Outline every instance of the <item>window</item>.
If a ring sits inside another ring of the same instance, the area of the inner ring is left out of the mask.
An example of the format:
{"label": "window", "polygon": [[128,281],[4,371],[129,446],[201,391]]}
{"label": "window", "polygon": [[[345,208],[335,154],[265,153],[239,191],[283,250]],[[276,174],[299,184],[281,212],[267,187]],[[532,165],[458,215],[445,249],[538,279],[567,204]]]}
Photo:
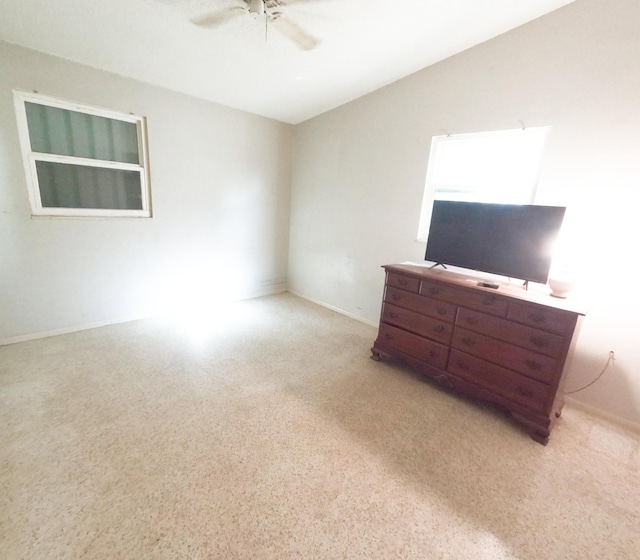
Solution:
{"label": "window", "polygon": [[118,113],[58,100],[33,93],[13,91],[32,214],[38,216],[142,217],[151,217],[146,142],[146,123],[143,117]]}
{"label": "window", "polygon": [[540,159],[545,138],[550,127],[523,129],[433,137],[432,142],[417,241],[427,242],[432,205],[434,200],[444,200],[522,204],[533,203]]}

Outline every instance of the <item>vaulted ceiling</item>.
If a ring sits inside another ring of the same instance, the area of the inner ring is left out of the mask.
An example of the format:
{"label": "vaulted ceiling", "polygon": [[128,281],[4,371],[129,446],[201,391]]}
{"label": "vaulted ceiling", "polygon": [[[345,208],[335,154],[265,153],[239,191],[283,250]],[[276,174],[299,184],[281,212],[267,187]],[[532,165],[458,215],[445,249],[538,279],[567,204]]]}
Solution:
{"label": "vaulted ceiling", "polygon": [[267,10],[277,17],[268,21],[252,0],[252,14],[244,0],[0,0],[0,39],[107,71],[292,124],[302,122],[572,2],[564,0],[266,0]]}

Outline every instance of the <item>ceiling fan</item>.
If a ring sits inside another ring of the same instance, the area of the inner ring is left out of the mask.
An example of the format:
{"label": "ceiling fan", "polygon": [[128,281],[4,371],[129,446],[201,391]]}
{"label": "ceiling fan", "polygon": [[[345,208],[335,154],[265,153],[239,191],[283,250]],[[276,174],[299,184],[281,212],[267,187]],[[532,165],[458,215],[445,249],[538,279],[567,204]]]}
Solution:
{"label": "ceiling fan", "polygon": [[311,50],[319,44],[319,40],[306,32],[301,26],[285,15],[284,10],[288,5],[301,0],[235,0],[236,4],[214,12],[210,12],[191,18],[191,22],[196,25],[206,27],[215,27],[228,22],[240,16],[253,15],[264,17],[265,23],[265,30],[271,25],[300,48],[304,50]]}

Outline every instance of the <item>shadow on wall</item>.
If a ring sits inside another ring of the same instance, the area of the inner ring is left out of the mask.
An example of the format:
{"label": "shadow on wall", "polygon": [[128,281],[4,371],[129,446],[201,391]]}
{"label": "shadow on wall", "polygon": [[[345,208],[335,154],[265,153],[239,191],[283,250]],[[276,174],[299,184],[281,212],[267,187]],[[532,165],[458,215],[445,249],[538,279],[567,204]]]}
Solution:
{"label": "shadow on wall", "polygon": [[565,396],[604,411],[623,420],[637,424],[640,413],[633,390],[633,384],[629,381],[632,374],[618,357],[614,348],[610,350],[614,352],[612,359],[609,355],[609,351],[599,350],[595,352],[591,351],[584,351],[578,348],[575,353],[565,385]]}
{"label": "shadow on wall", "polygon": [[[616,273],[607,269],[596,274],[603,280],[598,286],[592,286],[584,292],[593,303],[583,322],[565,384],[565,394],[585,387],[585,389],[571,394],[567,396],[626,421],[640,425],[640,392],[636,365],[638,352],[637,337],[633,335],[637,330],[637,317],[640,312],[640,301],[627,287],[628,283],[624,283],[615,278]],[[598,381],[587,387],[593,381],[598,377],[605,367],[611,351],[616,355]]]}

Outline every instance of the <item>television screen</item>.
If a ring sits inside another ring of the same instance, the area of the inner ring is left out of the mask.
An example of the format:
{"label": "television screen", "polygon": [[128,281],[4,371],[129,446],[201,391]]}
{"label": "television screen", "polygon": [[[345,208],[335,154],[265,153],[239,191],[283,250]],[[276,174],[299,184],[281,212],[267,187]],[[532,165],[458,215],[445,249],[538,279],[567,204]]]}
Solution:
{"label": "television screen", "polygon": [[553,206],[520,205],[449,201],[434,201],[426,251],[425,260],[444,265],[450,265],[535,282],[546,283],[551,265],[553,245],[560,231],[566,208]]}

